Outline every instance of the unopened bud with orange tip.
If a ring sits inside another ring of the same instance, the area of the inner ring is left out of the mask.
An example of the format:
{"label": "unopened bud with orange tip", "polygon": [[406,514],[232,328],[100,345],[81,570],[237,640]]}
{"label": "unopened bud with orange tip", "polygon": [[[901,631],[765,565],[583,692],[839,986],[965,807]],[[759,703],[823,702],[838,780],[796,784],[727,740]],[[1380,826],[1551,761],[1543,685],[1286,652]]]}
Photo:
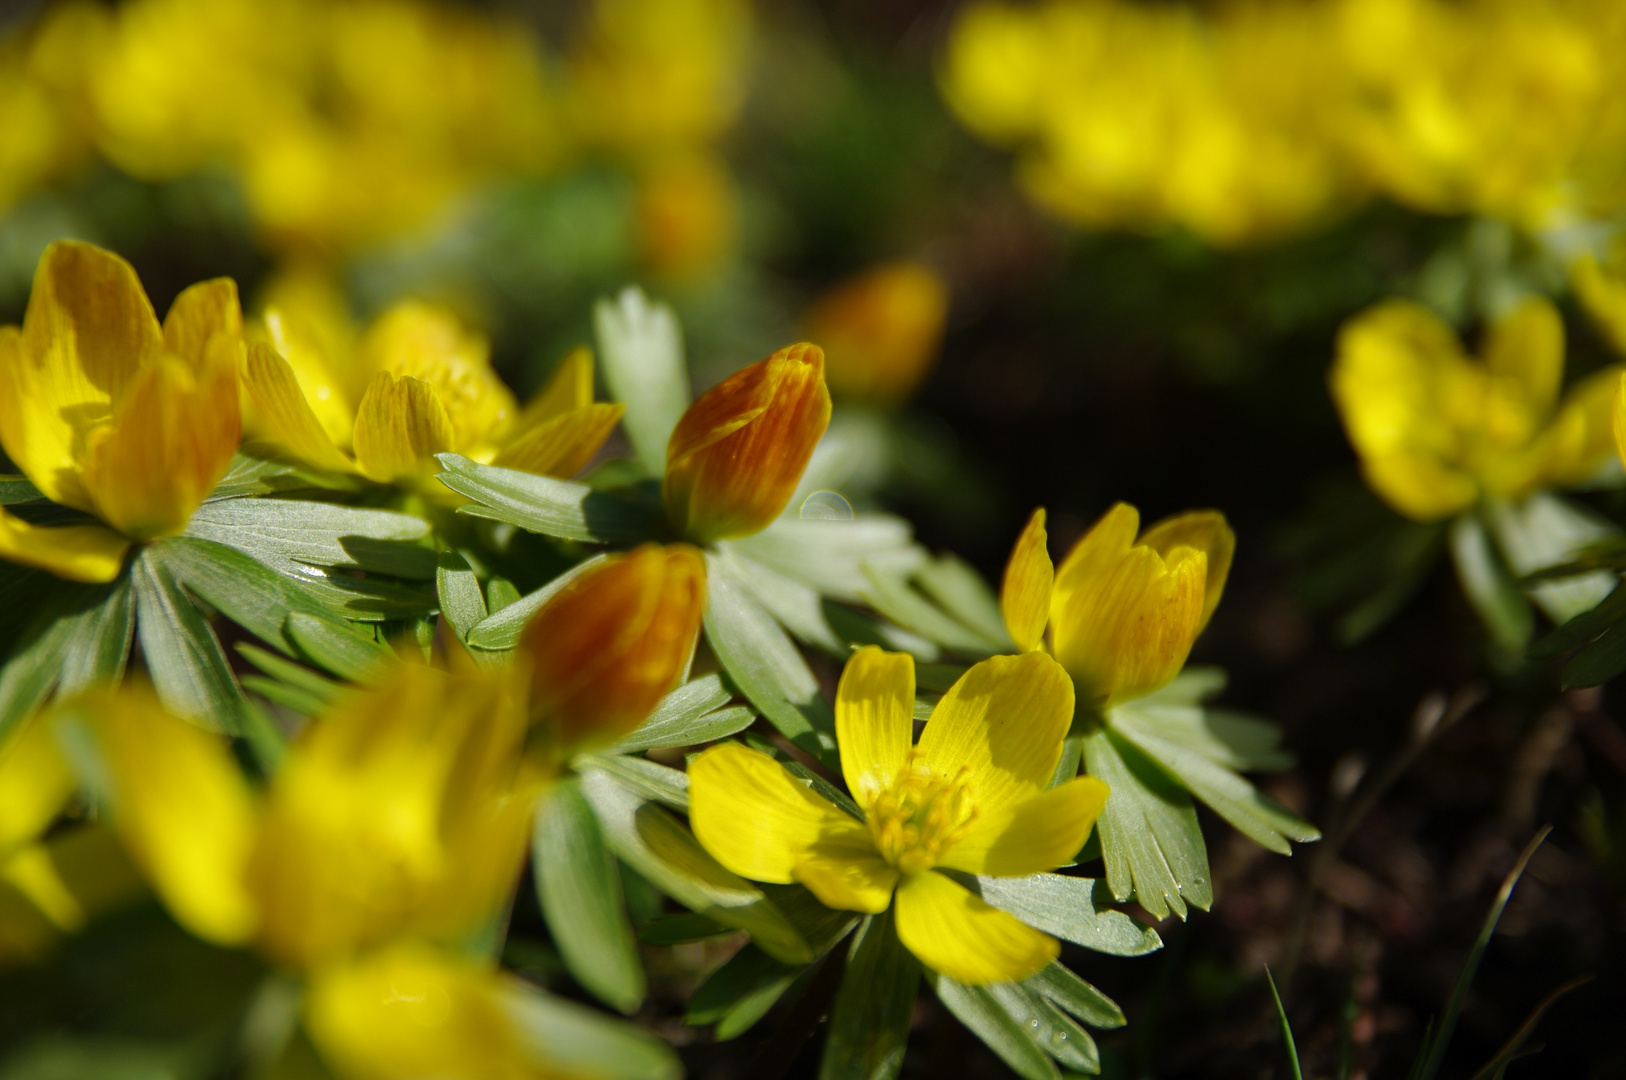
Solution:
{"label": "unopened bud with orange tip", "polygon": [[824,379],[824,354],[818,346],[804,343],[789,346],[723,380],[694,401],[681,417],[669,440],[663,494],[669,518],[684,538],[700,543],[749,535],[764,529],[781,513],[797,487],[813,451],[828,426],[832,405]]}
{"label": "unopened bud with orange tip", "polygon": [[549,753],[561,758],[592,745],[608,743],[630,732],[646,719],[660,699],[676,687],[689,667],[698,639],[705,602],[705,563],[699,551],[685,543],[665,546],[650,543],[587,567],[552,596],[529,620],[519,645],[532,667],[531,715]]}
{"label": "unopened bud with orange tip", "polygon": [[808,335],[822,344],[828,360],[827,378],[832,391],[839,397],[888,406],[900,404],[913,395],[936,362],[949,305],[949,291],[941,276],[928,266],[910,260],[877,265],[826,293],[810,310],[805,323]]}

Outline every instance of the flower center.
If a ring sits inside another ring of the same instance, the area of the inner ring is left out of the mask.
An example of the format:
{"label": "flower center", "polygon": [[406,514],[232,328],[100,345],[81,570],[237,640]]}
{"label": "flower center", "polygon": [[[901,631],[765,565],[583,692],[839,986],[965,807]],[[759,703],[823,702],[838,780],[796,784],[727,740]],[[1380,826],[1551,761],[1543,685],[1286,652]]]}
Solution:
{"label": "flower center", "polygon": [[909,762],[900,770],[892,785],[876,797],[867,813],[875,847],[887,862],[906,874],[919,873],[936,865],[944,853],[965,835],[978,815],[967,783],[968,767],[963,767],[951,780],[933,776],[916,765],[917,751],[911,751]]}

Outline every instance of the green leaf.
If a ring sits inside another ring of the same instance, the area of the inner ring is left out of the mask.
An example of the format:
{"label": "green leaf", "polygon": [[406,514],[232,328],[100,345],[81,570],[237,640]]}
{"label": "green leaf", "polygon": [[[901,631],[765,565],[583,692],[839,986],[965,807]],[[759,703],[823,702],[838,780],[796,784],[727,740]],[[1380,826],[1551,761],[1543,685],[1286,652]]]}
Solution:
{"label": "green leaf", "polygon": [[594,814],[573,777],[556,782],[538,802],[533,847],[533,868],[538,899],[555,945],[575,980],[602,1002],[630,1016],[643,1001],[647,989],[640,958],[626,915],[618,870]]}
{"label": "green leaf", "polygon": [[1109,1030],[1123,1027],[1126,1022],[1121,1008],[1112,1000],[1059,962],[1052,961],[1048,966],[1022,984],[1039,993],[1085,1023],[1102,1030]]}
{"label": "green leaf", "polygon": [[1542,658],[1556,656],[1594,640],[1610,627],[1626,619],[1626,589],[1617,585],[1613,591],[1593,608],[1575,616],[1532,645],[1529,652],[1532,657]]}
{"label": "green leaf", "polygon": [[1060,1074],[1047,1052],[1035,1044],[1029,1033],[1028,1017],[1014,1017],[993,987],[964,985],[938,973],[928,973],[927,977],[941,1003],[976,1035],[1015,1072],[1026,1080],[1060,1080]]}
{"label": "green leaf", "polygon": [[1007,630],[998,598],[979,574],[968,564],[951,553],[930,559],[915,573],[915,581],[922,591],[945,611],[982,638],[998,644],[1001,652],[1015,651]]}
{"label": "green leaf", "polygon": [[719,560],[728,560],[732,574],[738,582],[748,590],[756,601],[799,640],[818,647],[839,658],[844,658],[850,651],[826,619],[823,600],[816,589],[727,548],[715,554]]}
{"label": "green leaf", "polygon": [[727,1041],[745,1032],[761,1018],[806,969],[781,962],[749,943],[703,981],[690,997],[684,1023],[693,1026],[718,1025],[714,1037],[719,1041]]}
{"label": "green leaf", "polygon": [[664,472],[668,442],[675,427],[691,400],[681,330],[673,310],[664,303],[651,303],[638,288],[628,287],[613,301],[604,298],[593,307],[600,368],[611,397],[627,406],[622,423],[640,461],[650,476],[660,477]]}
{"label": "green leaf", "polygon": [[994,999],[1020,1027],[1032,1043],[1062,1066],[1073,1072],[1097,1075],[1100,1071],[1099,1051],[1092,1036],[1061,1009],[1057,1008],[1045,995],[1031,986],[1030,983],[992,985],[987,988]]}
{"label": "green leaf", "polygon": [[271,456],[261,456],[249,450],[239,450],[233,459],[226,474],[211,493],[207,502],[228,499],[316,488],[334,490],[356,490],[359,485],[356,478],[312,469]]}
{"label": "green leaf", "polygon": [[367,637],[363,637],[343,624],[295,611],[287,616],[284,630],[305,660],[333,674],[352,682],[369,683],[377,681],[383,671],[395,661],[395,655],[390,649]]}
{"label": "green leaf", "polygon": [[705,916],[692,912],[681,912],[658,916],[641,927],[637,938],[648,944],[661,947],[689,943],[736,932],[733,928],[718,923]]}
{"label": "green leaf", "polygon": [[579,563],[540,588],[514,602],[495,610],[484,620],[469,630],[468,642],[470,646],[488,650],[506,650],[516,646],[527,622],[551,597],[581,574],[603,562],[605,556],[599,555]]}
{"label": "green leaf", "polygon": [[1558,1000],[1580,986],[1590,981],[1594,976],[1584,975],[1570,980],[1551,991],[1532,1011],[1494,1057],[1473,1076],[1472,1080],[1502,1080],[1509,1065],[1520,1057],[1525,1056],[1524,1046],[1547,1010]]}
{"label": "green leaf", "polygon": [[133,611],[130,596],[130,579],[128,573],[109,585],[87,585],[53,580],[53,586],[26,625],[15,650],[0,669],[0,740],[18,722],[38,708],[58,685],[64,695],[100,682],[115,683],[121,678],[129,653],[133,630]]}
{"label": "green leaf", "polygon": [[651,507],[571,482],[510,469],[481,465],[454,453],[437,455],[445,470],[436,476],[444,486],[474,501],[459,507],[459,513],[506,522],[536,533],[558,538],[599,543],[630,543],[651,538],[658,520]]}
{"label": "green leaf", "polygon": [[436,553],[418,543],[428,536],[429,525],[415,516],[381,510],[356,508],[329,503],[265,498],[243,498],[207,503],[195,512],[184,535],[214,541],[245,552],[282,573],[299,574],[308,566],[350,569],[408,579],[425,580],[435,577]]}
{"label": "green leaf", "polygon": [[241,643],[236,646],[237,653],[278,682],[293,688],[323,704],[330,702],[343,688],[342,684],[333,681],[301,665],[285,659],[249,643]]}
{"label": "green leaf", "polygon": [[1129,702],[1109,710],[1106,720],[1112,731],[1144,752],[1237,829],[1265,847],[1280,854],[1291,855],[1289,840],[1308,842],[1320,839],[1320,832],[1258,791],[1251,783],[1227,766],[1239,756],[1219,738],[1187,738],[1205,727],[1191,713],[1202,714],[1201,706],[1144,706],[1139,702]]}
{"label": "green leaf", "polygon": [[[1489,526],[1512,574],[1521,579],[1572,560],[1603,539],[1620,536],[1618,530],[1608,522],[1548,492],[1537,492],[1519,504],[1493,503],[1488,507]],[[1552,620],[1560,623],[1596,606],[1617,585],[1618,575],[1605,571],[1595,571],[1556,581],[1530,585],[1526,591]]]}
{"label": "green leaf", "polygon": [[756,720],[755,712],[744,706],[723,707],[733,698],[733,692],[724,685],[720,676],[713,674],[690,682],[667,695],[640,727],[604,752],[616,754],[640,753],[650,749],[684,747],[715,741],[744,730]]}
{"label": "green leaf", "polygon": [[1032,927],[1099,952],[1122,956],[1142,955],[1162,948],[1162,941],[1155,930],[1118,911],[1097,909],[1097,904],[1113,901],[1106,883],[1086,878],[1043,873],[1024,877],[977,877],[978,891],[988,904],[1014,915]]}
{"label": "green leaf", "polygon": [[1534,618],[1528,603],[1492,543],[1479,519],[1471,514],[1465,514],[1453,521],[1450,532],[1450,544],[1457,575],[1465,594],[1497,644],[1509,652],[1522,652],[1533,630]]}
{"label": "green leaf", "polygon": [[611,1019],[590,1008],[545,995],[516,978],[505,980],[504,1007],[532,1058],[536,1075],[589,1076],[606,1080],[680,1080],[683,1068],[675,1052],[658,1038],[627,1022]]}
{"label": "green leaf", "polygon": [[[95,587],[90,604],[72,618],[61,660],[61,668],[58,680],[58,693],[66,696],[96,685],[117,685],[122,679],[130,653],[135,627],[135,616],[129,575],[123,575],[110,585]],[[93,599],[100,592],[100,602]]]}
{"label": "green leaf", "polygon": [[687,773],[641,757],[622,755],[582,754],[574,761],[577,768],[595,768],[614,776],[623,786],[646,799],[664,804],[687,814],[689,805]]}
{"label": "green leaf", "polygon": [[283,631],[288,612],[298,611],[329,619],[328,610],[290,580],[244,553],[217,542],[185,537],[172,537],[148,546],[159,553],[165,565],[188,590],[230,620],[268,643],[292,655],[294,645]]}
{"label": "green leaf", "polygon": [[1285,1009],[1273,978],[1267,965],[1265,972],[1277,1014],[1293,1080],[1304,1080],[1295,1041]]}
{"label": "green leaf", "polygon": [[228,662],[212,629],[182,588],[164,559],[164,549],[154,544],[142,550],[134,562],[131,573],[143,659],[159,697],[168,709],[201,725],[231,735],[242,735],[244,701]]}
{"label": "green leaf", "polygon": [[1154,918],[1165,918],[1171,911],[1185,919],[1188,902],[1206,911],[1212,903],[1207,851],[1189,795],[1143,753],[1104,726],[1096,726],[1081,737],[1088,772],[1106,782],[1112,791],[1097,826],[1108,881],[1114,896],[1122,902],[1132,895]]}
{"label": "green leaf", "polygon": [[831,1013],[828,1034],[819,1072],[820,1080],[888,1080],[898,1075],[902,1065],[920,977],[920,966],[898,939],[890,910],[864,919],[849,949],[847,965]]}
{"label": "green leaf", "polygon": [[436,591],[442,615],[460,641],[467,641],[470,631],[487,617],[487,606],[478,578],[464,556],[455,551],[448,550],[440,553],[436,571]]}
{"label": "green leaf", "polygon": [[904,575],[884,573],[872,567],[865,567],[870,585],[865,598],[878,612],[906,629],[911,630],[956,653],[967,656],[980,657],[991,655],[1006,647],[998,640],[982,636],[933,603],[925,594],[915,589]]}
{"label": "green leaf", "polygon": [[1626,620],[1607,628],[1595,641],[1580,650],[1566,662],[1561,672],[1561,685],[1565,690],[1600,685],[1626,669]]}
{"label": "green leaf", "polygon": [[489,612],[494,613],[502,610],[516,603],[521,599],[521,595],[515,585],[507,579],[499,576],[494,576],[488,581],[486,589],[486,604]]}
{"label": "green leaf", "polygon": [[885,575],[909,576],[927,562],[927,551],[913,541],[911,526],[905,520],[887,515],[864,515],[848,522],[782,517],[761,533],[719,544],[718,548],[733,550],[788,577],[812,586],[823,596],[854,603],[866,603],[870,584],[864,567]]}
{"label": "green leaf", "polygon": [[813,956],[806,940],[758,887],[724,869],[670,813],[648,802],[601,769],[590,767],[581,770],[581,790],[599,819],[607,843],[621,859],[673,900],[720,923],[747,931],[759,947],[784,963],[806,964]]}
{"label": "green leaf", "polygon": [[44,501],[44,496],[26,477],[17,475],[0,475],[0,506],[18,505],[31,502]]}
{"label": "green leaf", "polygon": [[834,768],[840,768],[833,735],[834,715],[822,696],[817,681],[803,657],[778,623],[753,600],[747,588],[733,576],[731,560],[707,553],[708,599],[704,622],[708,641],[730,680],[775,728],[799,747]]}

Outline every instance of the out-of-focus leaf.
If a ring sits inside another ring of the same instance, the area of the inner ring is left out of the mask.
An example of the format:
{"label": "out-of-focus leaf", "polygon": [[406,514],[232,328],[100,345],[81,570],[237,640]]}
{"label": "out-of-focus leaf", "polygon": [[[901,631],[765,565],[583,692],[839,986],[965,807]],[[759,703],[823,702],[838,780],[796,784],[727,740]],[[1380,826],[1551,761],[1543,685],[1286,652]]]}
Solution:
{"label": "out-of-focus leaf", "polygon": [[1213,904],[1206,848],[1189,795],[1142,752],[1102,725],[1081,736],[1088,772],[1106,782],[1112,791],[1097,826],[1109,884],[1115,898],[1123,902],[1132,896],[1155,918],[1165,918],[1171,911],[1185,919],[1188,903],[1206,910]]}
{"label": "out-of-focus leaf", "polygon": [[14,725],[43,703],[55,686],[67,695],[99,682],[116,683],[123,674],[133,635],[134,616],[129,573],[106,585],[86,585],[57,581],[24,629],[17,648],[0,666],[0,740]]}
{"label": "out-of-focus leaf", "polygon": [[639,928],[638,938],[645,943],[657,946],[668,946],[698,941],[726,934],[737,933],[734,929],[693,912],[680,912],[658,916]]}
{"label": "out-of-focus leaf", "polygon": [[1626,590],[1617,584],[1616,588],[1593,608],[1577,615],[1534,643],[1529,651],[1531,656],[1541,658],[1555,656],[1594,640],[1612,625],[1626,619]]}
{"label": "out-of-focus leaf", "polygon": [[652,749],[689,746],[714,741],[736,733],[750,726],[756,719],[756,713],[744,706],[725,707],[734,695],[717,674],[691,681],[668,694],[640,727],[608,749],[607,753],[638,753]]}
{"label": "out-of-focus leaf", "polygon": [[652,538],[657,518],[654,508],[572,482],[510,469],[481,465],[454,453],[437,455],[445,471],[437,475],[442,485],[474,501],[459,506],[459,513],[506,522],[536,533],[558,538],[599,543],[627,543]]}
{"label": "out-of-focus leaf", "polygon": [[786,963],[803,964],[812,959],[808,943],[760,889],[722,867],[669,812],[650,803],[603,770],[589,766],[581,769],[581,790],[598,817],[607,842],[616,855],[672,899],[717,922],[747,931],[759,947]]}
{"label": "out-of-focus leaf", "polygon": [[749,1030],[785,992],[806,968],[788,964],[775,959],[753,945],[747,945],[705,979],[690,997],[684,1022],[691,1026],[716,1025],[715,1037],[719,1041],[727,1041]]}
{"label": "out-of-focus leaf", "polygon": [[625,787],[646,799],[664,804],[687,814],[689,802],[687,773],[641,757],[612,754],[584,754],[575,759],[578,768],[592,767],[610,774]]}
{"label": "out-of-focus leaf", "polygon": [[[1522,579],[1543,569],[1571,561],[1590,546],[1620,533],[1611,524],[1550,493],[1538,491],[1520,504],[1494,503],[1488,509],[1489,526],[1511,572]],[[1597,605],[1618,583],[1618,575],[1600,570],[1557,581],[1528,585],[1528,594],[1552,620],[1561,623]]]}
{"label": "out-of-focus leaf", "polygon": [[930,559],[916,572],[914,580],[921,590],[946,612],[979,636],[998,645],[1001,651],[1014,651],[1014,644],[1010,642],[998,598],[978,573],[967,563],[955,556],[946,554]]}
{"label": "out-of-focus leaf", "polygon": [[800,641],[818,647],[835,656],[844,657],[848,650],[829,623],[825,615],[823,600],[814,588],[729,549],[724,549],[714,557],[728,560],[736,580],[746,588],[757,602]]}
{"label": "out-of-focus leaf", "polygon": [[1097,909],[1097,903],[1110,903],[1113,898],[1105,883],[1091,879],[1044,873],[1019,878],[978,876],[978,891],[988,904],[1017,916],[1024,924],[1102,953],[1134,957],[1160,949],[1163,943],[1155,930],[1118,911]]}
{"label": "out-of-focus leaf", "polygon": [[43,496],[27,477],[14,475],[0,475],[0,506],[8,506],[44,500]]}
{"label": "out-of-focus leaf", "polygon": [[329,702],[343,689],[343,685],[333,681],[301,665],[247,643],[240,643],[236,647],[239,654],[267,675],[281,683],[294,688],[323,704]]}
{"label": "out-of-focus leaf", "polygon": [[652,477],[664,474],[668,440],[691,399],[681,331],[676,317],[667,304],[650,302],[638,288],[628,287],[614,301],[602,299],[594,307],[594,323],[603,378],[612,398],[627,406],[622,422],[640,462]]}
{"label": "out-of-focus leaf", "polygon": [[833,734],[834,718],[807,663],[780,625],[754,601],[747,588],[734,577],[730,560],[708,553],[708,599],[704,622],[707,638],[729,678],[774,727],[803,750],[838,768]]}
{"label": "out-of-focus leaf", "polygon": [[213,501],[317,488],[337,490],[350,490],[358,487],[356,478],[323,472],[272,457],[263,457],[242,449],[234,457],[226,474],[211,493],[208,501]]}
{"label": "out-of-focus leaf", "polygon": [[369,637],[364,637],[342,624],[300,612],[293,612],[287,618],[284,630],[305,660],[351,682],[370,683],[376,681],[383,670],[396,660],[393,652]]}
{"label": "out-of-focus leaf", "polygon": [[1455,520],[1450,528],[1450,543],[1459,582],[1482,622],[1498,645],[1510,652],[1522,652],[1533,630],[1534,618],[1529,605],[1478,518],[1468,513]]}
{"label": "out-of-focus leaf", "polygon": [[949,650],[962,655],[980,657],[991,655],[1009,647],[1007,643],[985,637],[940,608],[913,586],[904,575],[885,573],[873,567],[866,567],[869,586],[864,598],[882,615],[907,629],[920,634]]}
{"label": "out-of-focus leaf", "polygon": [[545,995],[519,980],[511,978],[503,1002],[525,1045],[534,1053],[538,1074],[603,1077],[607,1080],[679,1080],[683,1068],[674,1051],[660,1039],[631,1024],[609,1018],[592,1009]]}
{"label": "out-of-focus leaf", "polygon": [[897,938],[891,910],[865,918],[855,936],[849,951],[847,965],[831,1013],[828,1035],[819,1072],[820,1080],[891,1080],[901,1069],[920,976],[920,965]]}
{"label": "out-of-focus leaf", "polygon": [[533,614],[556,593],[581,574],[601,563],[605,556],[595,556],[574,566],[540,588],[514,602],[495,610],[485,619],[469,630],[468,644],[473,647],[494,651],[514,648],[518,642],[525,625]]}
{"label": "out-of-focus leaf", "polygon": [[538,899],[553,941],[575,980],[603,1002],[629,1015],[637,1010],[647,992],[644,973],[626,914],[615,860],[607,848],[596,816],[581,794],[577,780],[568,777],[555,784],[538,800],[533,848],[533,866]]}
{"label": "out-of-focus leaf", "polygon": [[762,532],[724,544],[752,559],[818,590],[823,596],[855,603],[864,603],[871,584],[864,571],[866,565],[878,573],[908,576],[925,563],[928,553],[913,541],[911,526],[904,520],[886,515],[865,515],[850,521],[807,520],[782,517]]}
{"label": "out-of-focus leaf", "polygon": [[213,630],[183,590],[163,558],[162,548],[154,546],[144,549],[132,565],[132,584],[137,611],[137,627],[144,661],[160,699],[172,711],[203,726],[232,735],[242,734],[244,700]]}

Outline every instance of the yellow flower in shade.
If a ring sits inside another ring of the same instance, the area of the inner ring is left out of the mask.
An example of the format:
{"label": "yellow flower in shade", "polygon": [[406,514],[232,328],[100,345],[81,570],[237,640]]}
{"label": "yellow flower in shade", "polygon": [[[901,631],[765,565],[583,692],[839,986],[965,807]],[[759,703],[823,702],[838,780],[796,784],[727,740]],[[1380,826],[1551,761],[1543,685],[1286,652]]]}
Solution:
{"label": "yellow flower in shade", "polygon": [[130,544],[178,533],[227,468],[239,442],[237,370],[243,348],[236,285],[226,278],[191,286],[177,298],[161,326],[131,266],[114,254],[81,242],[52,243],[40,260],[22,327],[0,327],[0,447],[48,499],[98,517],[102,523],[42,528],[0,512],[0,558],[42,567],[60,576],[87,581],[112,581]]}
{"label": "yellow flower in shade", "polygon": [[562,756],[595,743],[611,742],[643,723],[660,699],[680,684],[694,655],[706,599],[705,563],[699,551],[688,545],[645,544],[625,555],[610,556],[579,574],[546,602],[529,620],[519,643],[531,672],[530,711],[552,754]]}
{"label": "yellow flower in shade", "polygon": [[804,343],[785,347],[762,361],[734,373],[695,400],[679,420],[669,440],[663,494],[669,519],[685,538],[701,543],[753,534],[765,528],[783,511],[829,421],[832,403],[824,381],[824,355],[818,346]]}
{"label": "yellow flower in shade", "polygon": [[282,281],[265,311],[263,339],[249,345],[244,381],[251,436],[296,459],[334,472],[356,472],[381,483],[412,482],[440,471],[435,454],[451,450],[481,462],[564,478],[580,470],[607,439],[624,410],[621,405],[593,402],[593,358],[584,348],[568,355],[548,385],[522,410],[490,366],[488,340],[466,329],[448,309],[416,301],[399,302],[378,318],[358,340],[345,312],[343,300],[327,284],[306,277]]}
{"label": "yellow flower in shade", "polygon": [[403,661],[376,688],[347,691],[307,727],[262,797],[250,789],[224,740],[170,715],[146,687],[88,695],[61,708],[87,725],[101,754],[112,822],[136,862],[179,922],[201,938],[223,944],[254,943],[275,962],[307,973],[401,937],[456,941],[491,915],[511,887],[522,860],[534,782],[521,754],[525,725],[523,689],[507,671],[450,673]]}
{"label": "yellow flower in shade", "polygon": [[737,230],[738,192],[725,164],[712,154],[695,152],[670,155],[644,166],[639,179],[636,212],[644,261],[653,271],[673,280],[695,278],[717,267],[733,249]]}
{"label": "yellow flower in shade", "polygon": [[936,705],[918,744],[912,746],[914,690],[913,658],[869,646],[856,652],[843,673],[835,705],[843,776],[865,819],[857,820],[818,794],[771,757],[736,743],[724,743],[701,754],[690,763],[690,821],[698,839],[725,867],[747,878],[774,883],[800,882],[832,908],[879,914],[896,900],[895,921],[899,938],[926,966],[965,984],[1019,981],[1039,971],[1058,956],[1058,942],[981,900],[938,868],[992,876],[1020,876],[1051,870],[1070,861],[1083,845],[1107,799],[1108,787],[1093,776],[1075,778],[1049,788],[1073,714],[1074,694],[1066,673],[1043,653],[991,658],[971,668]]}
{"label": "yellow flower in shade", "polygon": [[909,398],[925,379],[937,357],[949,304],[948,286],[934,270],[920,263],[903,261],[876,266],[835,288],[816,303],[806,318],[807,335],[821,343],[827,359],[826,378],[836,396],[894,406]]}
{"label": "yellow flower in shade", "polygon": [[1102,708],[1151,693],[1175,678],[1221,598],[1234,553],[1235,537],[1221,513],[1210,510],[1190,511],[1161,521],[1137,537],[1140,516],[1134,506],[1117,503],[1079,540],[1058,569],[1053,569],[1046,547],[1045,511],[1037,510],[1014,547],[1004,577],[1000,601],[1011,638],[1024,653],[1045,648],[1047,626],[1050,651],[1072,677],[1081,707]]}
{"label": "yellow flower in shade", "polygon": [[1423,307],[1404,301],[1386,301],[1357,316],[1343,327],[1331,376],[1332,393],[1369,485],[1399,512],[1418,521],[1440,520],[1467,509],[1482,499],[1518,500],[1544,486],[1579,483],[1606,461],[1610,447],[1610,405],[1618,368],[1590,377],[1559,401],[1564,359],[1564,330],[1557,311],[1546,300],[1532,297],[1490,328],[1478,363],[1467,357],[1452,330]]}

